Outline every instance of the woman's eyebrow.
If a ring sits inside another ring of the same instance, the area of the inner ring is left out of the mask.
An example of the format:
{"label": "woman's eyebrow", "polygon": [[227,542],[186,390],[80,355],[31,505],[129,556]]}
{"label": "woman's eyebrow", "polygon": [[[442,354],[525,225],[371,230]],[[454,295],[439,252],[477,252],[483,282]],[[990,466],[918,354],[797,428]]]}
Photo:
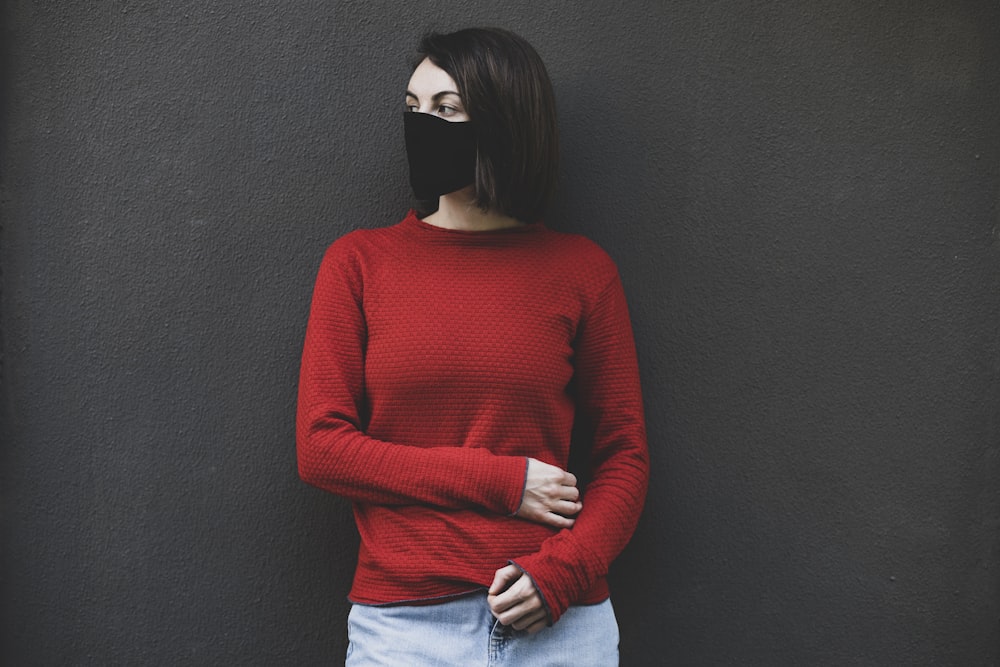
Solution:
{"label": "woman's eyebrow", "polygon": [[[456,91],[444,90],[446,91],[441,91],[433,95],[431,99],[435,101],[447,95],[454,95],[457,97],[462,98]],[[408,90],[407,89],[406,94],[407,97],[412,97],[416,99],[420,99],[417,95]]]}

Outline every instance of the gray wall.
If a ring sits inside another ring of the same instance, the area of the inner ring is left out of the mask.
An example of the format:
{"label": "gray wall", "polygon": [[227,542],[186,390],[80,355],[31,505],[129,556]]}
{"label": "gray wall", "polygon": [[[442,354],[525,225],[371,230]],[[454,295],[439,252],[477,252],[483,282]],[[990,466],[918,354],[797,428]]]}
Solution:
{"label": "gray wall", "polygon": [[2,153],[2,315],[3,663],[13,665],[330,664],[344,653],[347,590],[357,542],[347,503],[298,482],[294,463],[293,422],[298,360],[312,281],[325,246],[350,228],[394,223],[409,206],[399,114],[414,42],[421,31],[482,24],[506,25],[533,41],[549,65],[559,98],[565,160],[562,191],[549,223],[594,237],[618,260],[632,306],[648,411],[654,482],[638,533],[612,574],[626,664],[744,665],[1000,664],[1000,111],[1000,6],[989,1],[827,2],[354,2],[279,3],[160,1],[64,3],[21,1],[5,3]]}

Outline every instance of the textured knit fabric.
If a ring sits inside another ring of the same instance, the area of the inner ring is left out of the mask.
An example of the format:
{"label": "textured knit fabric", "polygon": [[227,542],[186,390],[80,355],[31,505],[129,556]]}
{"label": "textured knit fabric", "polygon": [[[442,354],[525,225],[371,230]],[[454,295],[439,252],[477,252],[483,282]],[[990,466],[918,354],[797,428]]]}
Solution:
{"label": "textured knit fabric", "polygon": [[[599,602],[607,597],[606,572],[633,532],[647,489],[648,461],[635,353],[624,295],[614,262],[591,241],[535,224],[488,232],[455,231],[428,225],[411,212],[399,225],[353,232],[336,241],[325,254],[316,282],[301,367],[297,428],[298,467],[304,481],[353,501],[361,543],[350,599],[365,604],[420,602],[466,593],[489,585],[496,570],[512,561],[533,578],[554,623],[570,604]],[[583,508],[572,528],[560,530],[514,517],[522,498],[528,456],[566,469],[575,418],[584,423],[590,462],[589,483],[583,491]]]}

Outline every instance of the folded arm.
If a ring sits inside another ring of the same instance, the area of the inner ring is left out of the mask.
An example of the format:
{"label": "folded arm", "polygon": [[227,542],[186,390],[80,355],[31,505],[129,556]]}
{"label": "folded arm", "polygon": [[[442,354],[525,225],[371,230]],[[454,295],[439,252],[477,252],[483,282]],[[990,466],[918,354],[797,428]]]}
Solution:
{"label": "folded arm", "polygon": [[609,566],[631,537],[642,509],[648,484],[649,465],[636,357],[624,293],[616,275],[582,324],[576,347],[576,384],[578,408],[592,425],[593,448],[591,456],[592,480],[584,490],[583,507],[571,529],[562,530],[545,541],[538,552],[514,558],[513,562],[531,578],[546,606],[550,622],[556,622],[564,611],[608,572]]}
{"label": "folded arm", "polygon": [[362,422],[364,411],[364,360],[368,334],[363,310],[363,274],[360,260],[345,243],[334,243],[324,257],[315,286],[302,356],[297,415],[297,456],[300,475],[307,483],[357,502],[389,505],[418,503],[449,508],[480,507],[501,514],[514,514],[521,506],[528,462],[524,457],[495,455],[483,448],[457,446],[463,443],[444,443],[432,448],[382,441],[365,435]]}

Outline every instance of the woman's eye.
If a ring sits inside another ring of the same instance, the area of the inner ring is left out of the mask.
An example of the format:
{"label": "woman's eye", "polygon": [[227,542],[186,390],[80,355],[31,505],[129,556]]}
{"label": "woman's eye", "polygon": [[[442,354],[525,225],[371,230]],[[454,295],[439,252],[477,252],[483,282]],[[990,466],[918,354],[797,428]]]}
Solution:
{"label": "woman's eye", "polygon": [[443,115],[451,115],[458,112],[455,107],[448,105],[441,105],[438,109],[439,113]]}
{"label": "woman's eye", "polygon": [[407,103],[405,108],[407,112],[415,112],[419,109],[417,105]]}

